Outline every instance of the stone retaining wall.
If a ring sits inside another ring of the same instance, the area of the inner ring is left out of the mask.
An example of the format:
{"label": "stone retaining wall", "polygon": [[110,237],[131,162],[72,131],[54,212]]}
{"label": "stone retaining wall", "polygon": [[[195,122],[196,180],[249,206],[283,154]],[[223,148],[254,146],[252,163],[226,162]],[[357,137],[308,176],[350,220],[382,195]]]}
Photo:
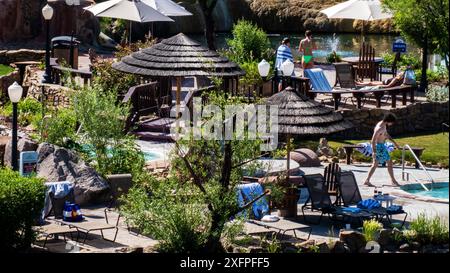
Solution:
{"label": "stone retaining wall", "polygon": [[46,51],[42,50],[21,49],[17,50],[0,50],[0,63],[3,64],[10,64],[15,62],[30,61],[36,61],[38,62],[43,60],[45,56],[45,52]]}
{"label": "stone retaining wall", "polygon": [[344,117],[352,122],[355,126],[354,128],[342,133],[336,135],[337,137],[350,138],[371,138],[373,133],[373,128],[384,116],[388,112],[394,113],[398,119],[396,125],[388,129],[391,135],[399,135],[423,131],[440,131],[443,122],[449,123],[449,106],[448,102],[416,102],[418,103],[408,105],[404,107],[393,109],[377,109],[345,110],[341,111]]}
{"label": "stone retaining wall", "polygon": [[19,82],[20,78],[19,72],[18,69],[17,69],[12,72],[6,75],[0,76],[0,103],[4,103],[9,100],[8,95],[8,87],[16,81]]}
{"label": "stone retaining wall", "polygon": [[25,73],[24,86],[28,86],[27,96],[35,99],[41,101],[42,97],[43,89],[44,87],[44,99],[45,107],[52,109],[64,107],[68,107],[70,104],[70,95],[71,89],[69,88],[54,84],[42,84],[39,77],[34,68],[28,67]]}

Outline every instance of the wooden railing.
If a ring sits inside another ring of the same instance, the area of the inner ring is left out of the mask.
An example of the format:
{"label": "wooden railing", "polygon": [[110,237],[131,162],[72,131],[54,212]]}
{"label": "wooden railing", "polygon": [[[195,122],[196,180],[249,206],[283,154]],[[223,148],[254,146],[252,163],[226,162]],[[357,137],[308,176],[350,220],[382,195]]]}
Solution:
{"label": "wooden railing", "polygon": [[124,103],[130,103],[131,105],[130,114],[127,120],[126,125],[127,130],[131,128],[135,122],[137,122],[141,116],[152,114],[160,114],[161,106],[165,104],[170,105],[171,101],[171,97],[170,93],[162,93],[160,86],[158,82],[152,82],[132,87],[131,87],[125,95],[122,101]]}

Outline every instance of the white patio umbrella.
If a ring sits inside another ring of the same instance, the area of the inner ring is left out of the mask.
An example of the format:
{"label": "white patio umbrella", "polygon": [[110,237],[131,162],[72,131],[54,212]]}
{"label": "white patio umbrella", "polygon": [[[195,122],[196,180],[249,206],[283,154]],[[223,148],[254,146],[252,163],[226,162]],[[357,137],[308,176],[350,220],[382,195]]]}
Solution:
{"label": "white patio umbrella", "polygon": [[380,0],[350,0],[325,9],[319,12],[326,14],[328,18],[333,19],[346,19],[363,20],[362,35],[364,30],[364,21],[371,21],[392,18],[392,13],[383,10]]}
{"label": "white patio umbrella", "polygon": [[[170,0],[142,0],[142,1],[156,10],[167,16],[173,17],[186,16],[192,16],[193,14],[188,11],[183,7],[180,5]],[[153,34],[153,23],[151,23],[151,31]]]}
{"label": "white patio umbrella", "polygon": [[167,16],[173,17],[182,16],[191,16],[194,15],[185,9],[185,8],[178,4],[170,0],[141,0],[145,3],[161,13]]}
{"label": "white patio umbrella", "polygon": [[122,19],[130,21],[130,43],[131,41],[131,21],[140,22],[140,23],[161,21],[168,22],[174,22],[174,20],[161,13],[142,1],[140,0],[112,0],[93,5],[85,8],[96,16],[101,17],[106,17],[113,18]]}

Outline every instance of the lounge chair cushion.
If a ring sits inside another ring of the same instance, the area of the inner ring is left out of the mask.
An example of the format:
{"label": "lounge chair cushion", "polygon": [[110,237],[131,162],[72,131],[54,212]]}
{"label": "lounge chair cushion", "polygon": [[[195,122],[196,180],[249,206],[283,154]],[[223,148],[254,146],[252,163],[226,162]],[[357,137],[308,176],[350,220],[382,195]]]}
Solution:
{"label": "lounge chair cushion", "polygon": [[357,204],[358,208],[363,209],[367,209],[369,210],[381,207],[381,203],[376,200],[372,199],[365,199],[367,200],[362,200]]}
{"label": "lounge chair cushion", "polygon": [[331,92],[332,88],[329,83],[322,69],[320,68],[315,68],[311,69],[308,69],[304,70],[305,77],[309,78],[312,86],[312,89],[316,91],[320,91]]}

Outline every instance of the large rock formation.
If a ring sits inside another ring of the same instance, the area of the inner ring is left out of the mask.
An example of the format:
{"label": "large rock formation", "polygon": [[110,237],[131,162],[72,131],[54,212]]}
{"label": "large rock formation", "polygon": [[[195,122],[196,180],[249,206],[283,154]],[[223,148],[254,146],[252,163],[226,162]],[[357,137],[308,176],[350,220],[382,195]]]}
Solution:
{"label": "large rock formation", "polygon": [[91,203],[100,203],[105,201],[109,192],[109,184],[92,168],[86,165],[84,161],[71,151],[48,143],[41,143],[38,148],[37,151],[39,155],[38,160],[37,175],[44,178],[48,181],[70,181],[75,183],[75,201],[81,205]]}
{"label": "large rock formation", "polygon": [[[0,3],[0,42],[7,43],[39,41],[43,43],[45,40],[45,27],[44,20],[41,13],[41,9],[48,2],[45,0],[2,0]],[[84,11],[83,7],[94,2],[93,0],[84,0],[82,6],[67,6],[64,1],[52,2],[51,4],[54,9],[54,16],[50,23],[50,31],[52,36],[69,35],[74,31],[79,40],[88,44],[95,44],[100,31],[98,19],[89,12]]]}

